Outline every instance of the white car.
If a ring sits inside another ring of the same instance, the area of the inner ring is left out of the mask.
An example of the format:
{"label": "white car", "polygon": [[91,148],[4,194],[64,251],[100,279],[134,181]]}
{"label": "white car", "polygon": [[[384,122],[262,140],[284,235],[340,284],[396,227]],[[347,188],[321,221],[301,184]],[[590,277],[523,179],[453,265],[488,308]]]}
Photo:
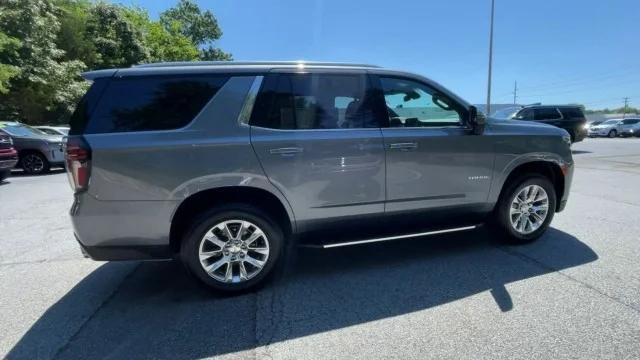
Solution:
{"label": "white car", "polygon": [[618,127],[622,124],[622,119],[611,119],[605,121],[598,125],[591,126],[588,131],[588,136],[592,137],[603,136],[613,138],[617,137],[620,133],[620,128]]}
{"label": "white car", "polygon": [[621,123],[618,128],[620,136],[627,137],[633,136],[640,137],[640,118],[625,118]]}
{"label": "white car", "polygon": [[49,135],[60,135],[64,136],[68,135],[69,129],[69,127],[57,126],[35,126],[35,128]]}

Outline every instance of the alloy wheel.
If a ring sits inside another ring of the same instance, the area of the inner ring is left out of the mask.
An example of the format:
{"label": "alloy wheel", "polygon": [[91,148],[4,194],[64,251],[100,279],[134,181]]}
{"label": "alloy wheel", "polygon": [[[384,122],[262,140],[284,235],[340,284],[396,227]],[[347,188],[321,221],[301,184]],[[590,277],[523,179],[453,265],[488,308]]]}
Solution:
{"label": "alloy wheel", "polygon": [[44,162],[41,157],[35,154],[27,154],[22,161],[22,166],[25,171],[29,173],[39,173],[43,171],[45,166]]}
{"label": "alloy wheel", "polygon": [[246,281],[256,276],[261,272],[269,257],[269,241],[265,233],[256,225],[246,220],[234,219],[218,223],[205,233],[200,242],[198,254],[201,266],[211,278],[224,283],[238,283]]}
{"label": "alloy wheel", "polygon": [[517,232],[524,235],[530,234],[540,228],[546,219],[548,214],[549,206],[549,200],[546,191],[540,185],[528,185],[521,189],[514,198],[511,204],[509,213],[511,226]]}

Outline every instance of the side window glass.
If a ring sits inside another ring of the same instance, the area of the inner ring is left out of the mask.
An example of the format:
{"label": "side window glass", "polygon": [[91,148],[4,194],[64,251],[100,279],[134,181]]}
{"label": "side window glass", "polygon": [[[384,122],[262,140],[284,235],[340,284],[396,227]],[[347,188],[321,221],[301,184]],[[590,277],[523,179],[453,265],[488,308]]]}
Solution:
{"label": "side window glass", "polygon": [[338,129],[379,127],[380,120],[375,111],[375,97],[369,85],[367,76],[358,74],[281,74],[268,77],[258,97],[251,119],[251,125],[277,129]]}
{"label": "side window glass", "polygon": [[458,126],[462,125],[462,110],[456,108],[457,106],[449,99],[440,94],[433,89],[421,83],[409,80],[399,78],[381,77],[380,80],[389,117],[389,127],[423,127]]}
{"label": "side window glass", "polygon": [[225,83],[227,77],[189,76],[157,76],[153,77],[129,77],[111,80],[104,91],[99,103],[87,126],[86,133],[111,133],[118,132],[164,130],[175,129],[185,126],[189,123]]}
{"label": "side window glass", "polygon": [[562,117],[561,116],[557,110],[558,109],[552,108],[541,108],[539,109],[535,109],[534,116],[534,120],[552,120],[559,119]]}
{"label": "side window glass", "polygon": [[514,118],[514,119],[519,120],[533,120],[533,110],[529,109],[522,109]]}

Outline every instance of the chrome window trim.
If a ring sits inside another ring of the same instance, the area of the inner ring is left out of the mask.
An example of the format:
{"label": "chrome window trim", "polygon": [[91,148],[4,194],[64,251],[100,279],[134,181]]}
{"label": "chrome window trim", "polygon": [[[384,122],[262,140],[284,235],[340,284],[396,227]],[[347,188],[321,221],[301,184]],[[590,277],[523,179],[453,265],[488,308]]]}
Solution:
{"label": "chrome window trim", "polygon": [[245,97],[243,105],[238,117],[238,123],[242,125],[248,125],[250,120],[253,109],[255,102],[264,78],[263,74],[258,76],[255,76],[254,80],[250,88]]}

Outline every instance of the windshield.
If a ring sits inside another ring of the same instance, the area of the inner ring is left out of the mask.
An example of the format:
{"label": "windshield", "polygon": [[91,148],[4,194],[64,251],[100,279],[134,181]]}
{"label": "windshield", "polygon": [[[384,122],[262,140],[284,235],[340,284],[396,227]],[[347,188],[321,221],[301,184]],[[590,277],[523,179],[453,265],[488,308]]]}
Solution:
{"label": "windshield", "polygon": [[45,133],[39,130],[26,125],[20,124],[0,124],[0,128],[6,132],[10,135],[15,136],[37,136],[46,135]]}
{"label": "windshield", "polygon": [[521,108],[509,108],[505,109],[502,109],[495,112],[491,115],[492,118],[501,119],[509,119],[513,118],[520,109]]}
{"label": "windshield", "polygon": [[619,120],[615,120],[616,119],[612,120],[608,120],[602,123],[604,125],[611,125],[616,124],[621,121]]}

